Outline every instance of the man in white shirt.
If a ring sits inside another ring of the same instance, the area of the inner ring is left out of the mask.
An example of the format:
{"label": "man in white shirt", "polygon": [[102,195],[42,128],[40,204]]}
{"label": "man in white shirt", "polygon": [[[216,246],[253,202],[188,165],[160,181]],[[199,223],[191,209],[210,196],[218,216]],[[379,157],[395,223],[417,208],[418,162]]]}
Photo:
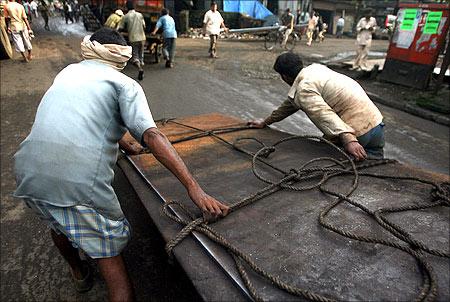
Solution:
{"label": "man in white shirt", "polygon": [[357,52],[357,56],[353,64],[352,70],[368,70],[367,63],[367,59],[372,39],[372,35],[377,25],[376,19],[373,17],[371,17],[371,11],[367,11],[366,16],[361,19],[358,23],[356,28],[357,30],[357,38],[356,43],[358,47]]}
{"label": "man in white shirt", "polygon": [[336,38],[342,38],[343,31],[345,24],[345,20],[342,15],[338,20],[336,26]]}
{"label": "man in white shirt", "polygon": [[209,35],[210,39],[210,47],[209,49],[210,57],[217,58],[217,42],[221,27],[226,31],[228,30],[225,25],[222,16],[218,11],[216,2],[212,2],[209,11],[205,13],[203,24],[203,33]]}
{"label": "man in white shirt", "polygon": [[37,5],[36,1],[33,0],[30,2],[30,6],[32,11],[36,17],[37,19],[38,15],[38,3]]}
{"label": "man in white shirt", "polygon": [[307,46],[311,46],[314,32],[318,23],[318,17],[316,13],[314,12],[313,11],[312,17],[309,19],[308,24],[307,33],[306,33],[308,41],[307,42]]}

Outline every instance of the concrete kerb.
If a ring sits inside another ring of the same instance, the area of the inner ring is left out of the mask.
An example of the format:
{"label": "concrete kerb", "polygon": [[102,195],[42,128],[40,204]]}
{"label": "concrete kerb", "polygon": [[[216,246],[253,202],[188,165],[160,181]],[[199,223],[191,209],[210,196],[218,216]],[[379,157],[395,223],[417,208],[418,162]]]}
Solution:
{"label": "concrete kerb", "polygon": [[425,119],[430,120],[443,125],[450,127],[450,118],[442,114],[437,113],[426,110],[408,103],[397,102],[382,98],[382,97],[374,93],[367,91],[368,96],[374,101],[393,108],[398,109]]}

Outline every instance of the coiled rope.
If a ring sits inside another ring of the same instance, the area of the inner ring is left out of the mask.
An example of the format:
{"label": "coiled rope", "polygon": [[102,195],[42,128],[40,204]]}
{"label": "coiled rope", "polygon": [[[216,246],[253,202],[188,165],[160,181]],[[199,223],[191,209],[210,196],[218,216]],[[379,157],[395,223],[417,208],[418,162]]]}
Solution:
{"label": "coiled rope", "polygon": [[[388,220],[385,215],[391,213],[419,210],[442,206],[450,207],[450,187],[448,183],[441,184],[417,177],[388,175],[361,171],[371,167],[396,163],[396,161],[387,159],[379,160],[368,160],[362,164],[356,165],[350,156],[338,147],[322,137],[310,136],[291,136],[280,140],[271,146],[267,146],[257,138],[247,137],[238,139],[231,143],[218,135],[250,128],[245,126],[237,126],[206,131],[169,119],[162,123],[173,123],[199,132],[172,142],[177,143],[208,136],[213,137],[232,148],[251,157],[253,174],[260,180],[269,185],[245,198],[230,205],[230,213],[255,202],[280,190],[288,190],[298,192],[315,189],[337,198],[321,211],[318,220],[319,224],[328,230],[348,238],[362,242],[385,245],[407,253],[415,259],[421,270],[422,278],[422,285],[414,301],[434,301],[437,294],[437,280],[432,267],[425,258],[423,254],[430,254],[441,257],[450,258],[450,252],[431,248],[414,238],[400,226]],[[194,231],[201,233],[224,248],[233,258],[239,273],[253,299],[257,301],[263,301],[250,279],[247,272],[248,267],[277,287],[295,296],[300,296],[312,301],[324,302],[335,301],[334,299],[288,283],[281,278],[270,273],[254,262],[250,256],[232,244],[218,232],[211,227],[206,219],[202,217],[196,218],[182,203],[175,201],[169,201],[163,205],[162,212],[172,220],[184,226],[180,232],[166,244],[167,254],[172,255],[173,248]],[[432,187],[430,202],[419,205],[411,205],[378,209],[373,211],[349,197],[357,189],[360,176],[384,179],[393,179],[423,183]],[[290,141],[303,139],[318,141],[326,144],[342,155],[347,160],[339,160],[329,157],[315,158],[298,167],[287,171],[275,166],[266,160],[270,154],[276,152],[281,144]],[[326,219],[331,210],[343,202],[360,209],[401,242],[362,235],[347,231],[334,225]],[[332,190],[326,187],[326,183],[331,179],[342,175],[352,175],[353,179],[351,187],[343,193]],[[264,177],[257,167],[261,164],[268,166],[281,175],[280,179],[274,180]],[[262,146],[255,154],[239,147],[239,143],[245,140],[253,140]],[[189,219],[183,219],[173,214],[169,207],[177,206]],[[318,166],[319,163],[330,163],[325,166]],[[318,179],[316,183],[310,184],[313,179]],[[309,183],[301,185],[305,180]]]}

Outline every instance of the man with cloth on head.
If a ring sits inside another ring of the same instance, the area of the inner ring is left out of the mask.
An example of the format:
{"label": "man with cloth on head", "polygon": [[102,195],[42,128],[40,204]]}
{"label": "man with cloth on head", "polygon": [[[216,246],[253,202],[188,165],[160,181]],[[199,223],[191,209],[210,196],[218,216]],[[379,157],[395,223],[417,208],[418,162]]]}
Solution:
{"label": "man with cloth on head", "polygon": [[139,71],[138,76],[138,80],[142,80],[144,75],[144,69],[143,71],[144,61],[144,51],[146,39],[145,32],[145,22],[142,14],[138,12],[134,9],[134,5],[133,1],[128,1],[126,4],[128,11],[124,18],[123,16],[119,25],[119,30],[126,30],[128,33],[128,39],[131,45],[132,49],[132,63],[137,66]]}
{"label": "man with cloth on head", "polygon": [[106,27],[117,30],[119,27],[119,25],[123,16],[124,15],[122,10],[118,9],[116,11],[109,16],[104,25]]}
{"label": "man with cloth on head", "polygon": [[282,79],[291,87],[287,98],[278,109],[274,110],[270,116],[263,120],[249,121],[250,125],[256,128],[261,128],[282,120],[302,109],[310,119],[324,134],[325,138],[343,146],[345,150],[357,160],[363,160],[367,157],[381,159],[384,155],[384,129],[383,116],[358,83],[349,77],[334,71],[323,65],[313,64],[303,68],[303,62],[297,54],[291,53],[284,53],[277,58],[273,69],[280,74]]}
{"label": "man with cloth on head", "polygon": [[111,301],[133,301],[133,290],[121,254],[130,239],[130,225],[123,213],[116,195],[111,185],[114,177],[114,167],[117,159],[120,143],[129,153],[138,153],[142,147],[119,141],[128,130],[135,139],[148,147],[157,160],[172,172],[185,187],[190,198],[201,210],[216,217],[227,215],[228,207],[206,194],[190,173],[184,163],[166,137],[156,127],[143,90],[137,82],[120,72],[131,56],[131,49],[119,33],[108,28],[102,28],[90,36],[85,37],[80,45],[84,61],[67,66],[59,73],[40,103],[31,132],[21,144],[14,157],[17,186],[14,197],[22,198],[28,207],[50,226],[53,242],[68,263],[77,291],[88,291],[92,286],[92,271],[87,262],[80,259],[78,249],[97,261],[100,271],[106,282]]}

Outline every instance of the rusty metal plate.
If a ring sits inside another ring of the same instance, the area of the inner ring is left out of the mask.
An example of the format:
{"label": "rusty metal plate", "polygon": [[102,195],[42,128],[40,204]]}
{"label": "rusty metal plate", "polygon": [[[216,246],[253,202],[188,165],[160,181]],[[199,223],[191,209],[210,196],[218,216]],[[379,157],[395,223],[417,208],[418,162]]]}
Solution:
{"label": "rusty metal plate", "polygon": [[[280,191],[236,211],[211,226],[233,244],[249,254],[256,264],[288,283],[317,293],[330,298],[342,300],[411,300],[416,297],[422,282],[421,272],[414,258],[399,250],[378,244],[362,243],[342,236],[321,227],[318,222],[319,213],[335,199],[315,189],[302,192]],[[267,186],[252,174],[250,157],[235,150],[213,137],[202,137],[197,139],[181,142],[174,145],[192,173],[207,192],[227,204],[231,204]],[[359,186],[352,196],[355,201],[372,210],[382,207],[419,204],[429,202],[431,186],[425,184],[404,180],[361,177]],[[403,227],[416,239],[435,249],[448,251],[450,211],[448,207],[436,207],[425,210],[401,212],[387,215],[389,220]],[[135,167],[165,200],[178,200],[199,217],[201,213],[189,200],[184,188],[175,177],[149,154],[129,157]],[[317,157],[343,157],[324,143],[303,139],[283,143],[267,160],[285,170],[300,167],[302,163]],[[353,206],[344,203],[331,211],[327,219],[334,225],[350,232],[401,242],[377,224],[375,220]],[[244,125],[241,121],[218,113],[175,120],[178,122],[206,130]],[[446,301],[450,300],[449,287],[449,259],[426,254],[425,259],[432,265],[438,284],[437,294],[438,300]],[[448,181],[448,176],[431,173],[397,163],[370,168],[366,171],[391,175],[415,176],[434,181]],[[267,128],[261,130],[251,129],[221,134],[220,137],[230,142],[243,137],[255,137],[269,146],[289,134]],[[248,273],[262,299],[275,301],[299,299],[276,288],[254,273]],[[193,130],[174,123],[161,124],[157,127],[173,141],[196,134]],[[335,177],[326,186],[343,192],[351,186],[352,175]],[[280,173],[262,165],[258,167],[264,176],[273,179],[280,179]],[[215,251],[233,271],[233,262],[226,252],[216,246]],[[238,145],[255,153],[261,147],[253,141],[242,141]]]}

